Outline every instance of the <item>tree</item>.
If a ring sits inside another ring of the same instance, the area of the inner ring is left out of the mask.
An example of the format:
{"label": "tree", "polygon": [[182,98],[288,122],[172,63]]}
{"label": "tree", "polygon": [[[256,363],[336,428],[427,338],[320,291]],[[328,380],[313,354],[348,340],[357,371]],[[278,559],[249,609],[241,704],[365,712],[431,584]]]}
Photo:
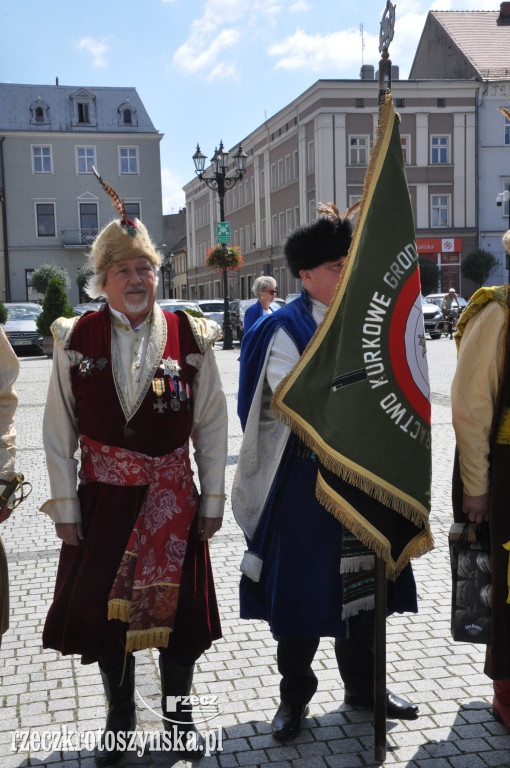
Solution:
{"label": "tree", "polygon": [[69,303],[68,297],[61,280],[57,277],[52,277],[49,281],[42,306],[43,310],[36,320],[36,324],[39,331],[43,336],[50,336],[51,332],[50,328],[53,322],[59,317],[74,317],[74,313]]}
{"label": "tree", "polygon": [[490,275],[498,265],[498,261],[494,255],[488,251],[481,249],[476,249],[465,257],[461,265],[461,272],[463,277],[470,280],[479,288],[486,283]]}
{"label": "tree", "polygon": [[4,304],[0,301],[0,324],[3,325],[7,321],[8,317],[8,311]]}
{"label": "tree", "polygon": [[79,291],[80,301],[91,301],[90,296],[86,292],[85,288],[89,280],[93,276],[94,272],[93,267],[89,264],[85,264],[79,268],[77,274],[77,282]]}
{"label": "tree", "polygon": [[422,294],[426,296],[431,293],[437,292],[440,272],[439,267],[432,260],[425,257],[419,257],[418,261],[420,274],[420,278],[422,290]]}
{"label": "tree", "polygon": [[71,280],[67,270],[54,264],[43,264],[32,272],[32,286],[38,293],[45,294],[50,280],[51,278],[56,277],[60,279],[63,287],[66,292],[69,291],[71,284]]}

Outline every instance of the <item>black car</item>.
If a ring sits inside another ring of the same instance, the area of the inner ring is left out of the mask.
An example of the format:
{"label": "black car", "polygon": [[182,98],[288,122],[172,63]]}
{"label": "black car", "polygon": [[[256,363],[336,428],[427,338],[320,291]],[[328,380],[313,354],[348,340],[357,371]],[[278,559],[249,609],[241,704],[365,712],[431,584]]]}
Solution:
{"label": "black car", "polygon": [[23,351],[40,354],[44,354],[43,349],[43,338],[37,328],[35,320],[42,311],[41,306],[35,303],[25,302],[9,302],[5,304],[8,314],[8,318],[3,327],[6,335],[11,345],[16,353]]}

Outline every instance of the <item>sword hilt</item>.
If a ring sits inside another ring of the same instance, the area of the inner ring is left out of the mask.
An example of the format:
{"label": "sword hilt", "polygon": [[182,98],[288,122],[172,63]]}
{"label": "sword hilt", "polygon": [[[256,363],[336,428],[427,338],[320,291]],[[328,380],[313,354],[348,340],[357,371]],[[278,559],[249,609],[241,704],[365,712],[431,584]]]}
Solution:
{"label": "sword hilt", "polygon": [[15,493],[19,486],[23,483],[24,479],[24,475],[22,473],[18,473],[5,487],[3,491],[0,495],[0,506],[6,506],[9,499]]}

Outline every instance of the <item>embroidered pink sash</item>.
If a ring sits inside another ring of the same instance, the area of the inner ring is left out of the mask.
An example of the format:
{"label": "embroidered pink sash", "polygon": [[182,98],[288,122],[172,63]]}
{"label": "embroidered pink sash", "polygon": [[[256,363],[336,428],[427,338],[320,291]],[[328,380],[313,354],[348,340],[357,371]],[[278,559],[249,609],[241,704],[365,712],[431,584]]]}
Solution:
{"label": "embroidered pink sash", "polygon": [[82,482],[97,482],[120,486],[148,486],[146,497],[136,521],[109,596],[108,607],[108,619],[116,618],[129,624],[126,639],[126,652],[153,647],[166,647],[175,621],[180,582],[190,526],[195,516],[198,504],[197,494],[193,482],[187,443],[167,455],[153,458],[130,450],[104,445],[81,435],[80,439],[82,454],[80,477]]}

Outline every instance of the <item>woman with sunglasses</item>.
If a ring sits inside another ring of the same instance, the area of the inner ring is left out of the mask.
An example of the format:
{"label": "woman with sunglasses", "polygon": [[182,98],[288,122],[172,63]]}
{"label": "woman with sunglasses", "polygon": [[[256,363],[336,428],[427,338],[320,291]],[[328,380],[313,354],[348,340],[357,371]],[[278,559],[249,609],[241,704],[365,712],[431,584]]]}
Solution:
{"label": "woman with sunglasses", "polygon": [[269,276],[262,275],[253,282],[252,291],[254,295],[259,301],[248,308],[244,316],[244,334],[250,329],[260,317],[270,314],[280,308],[274,300],[277,294],[277,285],[275,279]]}

